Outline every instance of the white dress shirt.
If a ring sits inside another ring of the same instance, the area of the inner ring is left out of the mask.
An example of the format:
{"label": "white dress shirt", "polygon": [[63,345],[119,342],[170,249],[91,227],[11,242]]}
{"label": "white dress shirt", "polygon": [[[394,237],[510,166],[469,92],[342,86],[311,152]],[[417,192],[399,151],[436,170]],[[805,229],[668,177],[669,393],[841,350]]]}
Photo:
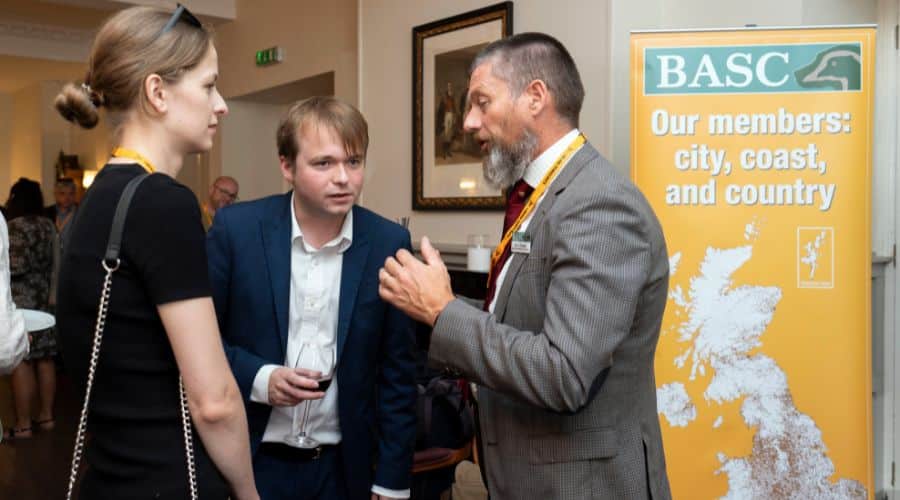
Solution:
{"label": "white dress shirt", "polygon": [[[577,137],[580,133],[577,127],[566,134],[537,157],[527,166],[523,175],[523,180],[530,186],[534,188],[538,185],[556,160]],[[537,211],[547,192],[546,190],[541,196],[531,213],[525,218],[518,231],[522,232],[526,231],[533,216]],[[512,253],[502,267],[496,281],[495,290],[499,292],[512,259]],[[489,306],[489,311],[493,314],[498,294],[496,292]],[[565,165],[556,172],[553,178],[549,180],[548,187],[562,171]],[[570,157],[566,164],[581,148],[579,147]]]}
{"label": "white dress shirt", "polygon": [[[343,253],[352,244],[352,211],[346,216],[339,235],[316,250],[306,242],[297,221],[292,196],[291,205],[292,233],[291,238],[291,272],[288,335],[284,365],[264,365],[256,375],[251,393],[251,401],[268,404],[269,377],[274,370],[282,366],[290,367],[313,368],[311,361],[312,351],[309,347],[300,352],[303,346],[336,348],[340,285]],[[293,432],[292,428],[295,409],[299,427],[306,405],[310,405],[309,416],[306,429],[308,435],[323,444],[330,445],[339,443],[341,437],[337,409],[338,382],[336,375],[322,400],[301,402],[297,407],[273,407],[262,440],[268,442],[285,443],[284,438]]]}
{"label": "white dress shirt", "polygon": [[[337,356],[337,333],[343,253],[352,245],[353,223],[352,210],[346,215],[339,236],[316,249],[307,243],[297,221],[293,195],[291,201],[292,232],[291,237],[291,275],[288,334],[284,365],[263,365],[255,376],[251,392],[251,401],[268,404],[268,385],[272,371],[283,366],[307,368],[315,368],[310,359],[316,347],[331,347]],[[307,435],[324,445],[335,445],[342,441],[338,410],[338,382],[336,372],[322,400],[305,401],[294,407],[273,407],[261,441],[287,444],[283,439],[293,432],[293,420],[296,410],[297,427],[299,431],[306,405],[310,405],[308,421],[306,427]],[[391,490],[374,485],[371,492],[395,498],[408,498],[411,491]]]}

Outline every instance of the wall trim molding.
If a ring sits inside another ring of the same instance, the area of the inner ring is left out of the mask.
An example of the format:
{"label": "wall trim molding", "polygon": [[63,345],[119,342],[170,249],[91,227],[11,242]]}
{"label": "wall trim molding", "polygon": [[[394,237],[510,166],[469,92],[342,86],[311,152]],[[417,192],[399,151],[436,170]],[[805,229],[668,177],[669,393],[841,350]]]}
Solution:
{"label": "wall trim molding", "polygon": [[94,34],[94,30],[79,29],[53,25],[34,23],[13,19],[0,19],[0,54],[14,56],[74,62],[85,62],[88,57]]}

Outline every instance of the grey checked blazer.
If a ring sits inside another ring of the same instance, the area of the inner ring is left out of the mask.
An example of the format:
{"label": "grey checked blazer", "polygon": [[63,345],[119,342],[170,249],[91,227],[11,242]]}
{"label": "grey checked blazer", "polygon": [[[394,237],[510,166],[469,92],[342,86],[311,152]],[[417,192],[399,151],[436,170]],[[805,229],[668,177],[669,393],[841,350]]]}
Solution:
{"label": "grey checked blazer", "polygon": [[490,493],[493,500],[562,499],[670,499],[656,401],[656,388],[653,362],[668,290],[668,257],[661,227],[644,196],[588,143],[570,161],[549,188],[527,229],[532,241],[530,254],[515,254],[497,296],[494,315],[456,299],[437,318],[428,355],[432,365],[456,370],[477,384],[483,449]]}

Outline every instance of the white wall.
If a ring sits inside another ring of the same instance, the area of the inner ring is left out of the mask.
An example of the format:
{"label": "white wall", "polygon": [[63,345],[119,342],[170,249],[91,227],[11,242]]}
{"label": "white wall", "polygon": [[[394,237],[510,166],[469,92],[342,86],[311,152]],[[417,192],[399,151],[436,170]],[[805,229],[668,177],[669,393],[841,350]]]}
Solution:
{"label": "white wall", "polygon": [[[409,1],[405,0],[361,1],[360,6],[360,107],[370,126],[370,145],[367,163],[367,178],[362,204],[389,218],[411,215],[410,227],[414,240],[428,234],[436,242],[465,244],[467,234],[488,234],[490,243],[497,244],[502,226],[502,212],[411,212],[412,154],[412,83],[410,79],[412,64],[411,31],[415,26],[494,4],[494,0],[462,0],[451,2],[436,0]],[[571,52],[578,65],[587,93],[581,117],[581,127],[589,139],[602,153],[609,150],[609,111],[608,78],[609,68],[608,31],[608,2],[568,0],[518,0],[514,2],[513,32],[544,31],[560,39]]]}
{"label": "white wall", "polygon": [[[237,20],[216,27],[216,44],[218,49],[220,69],[219,88],[226,98],[237,97],[294,81],[333,71],[335,75],[334,91],[336,96],[355,104],[357,95],[357,19],[356,0],[333,0],[329,1],[305,0],[236,0]],[[255,51],[279,45],[285,50],[285,59],[282,63],[261,67],[255,66]]]}
{"label": "white wall", "polygon": [[43,177],[41,165],[42,147],[41,142],[40,107],[41,92],[40,84],[31,85],[12,94],[12,118],[10,138],[10,177],[12,184],[22,176],[40,182]]}
{"label": "white wall", "polygon": [[286,188],[280,173],[275,138],[275,131],[286,106],[256,103],[232,99],[228,101],[229,113],[226,118],[222,120],[220,133],[217,137],[219,144],[214,150],[211,162],[220,162],[222,169],[214,175],[228,175],[236,178],[240,186],[240,199],[247,200],[284,192]]}
{"label": "white wall", "polygon": [[[70,140],[72,124],[62,118],[53,106],[53,102],[63,86],[63,82],[53,81],[40,82],[41,98],[39,105],[41,136],[41,176],[40,180],[44,196],[45,206],[54,203],[53,188],[57,177],[55,167],[60,151],[72,154]],[[79,156],[79,162],[83,167],[87,167],[82,160]]]}

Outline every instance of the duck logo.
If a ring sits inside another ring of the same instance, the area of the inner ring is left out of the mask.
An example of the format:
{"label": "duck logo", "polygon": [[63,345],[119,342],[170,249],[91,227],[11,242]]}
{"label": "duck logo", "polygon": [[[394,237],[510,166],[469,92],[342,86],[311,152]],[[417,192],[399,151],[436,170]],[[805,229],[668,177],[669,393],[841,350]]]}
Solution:
{"label": "duck logo", "polygon": [[859,45],[837,45],[819,53],[812,63],[796,71],[795,76],[798,83],[801,87],[842,91],[858,91],[861,87],[861,58]]}

